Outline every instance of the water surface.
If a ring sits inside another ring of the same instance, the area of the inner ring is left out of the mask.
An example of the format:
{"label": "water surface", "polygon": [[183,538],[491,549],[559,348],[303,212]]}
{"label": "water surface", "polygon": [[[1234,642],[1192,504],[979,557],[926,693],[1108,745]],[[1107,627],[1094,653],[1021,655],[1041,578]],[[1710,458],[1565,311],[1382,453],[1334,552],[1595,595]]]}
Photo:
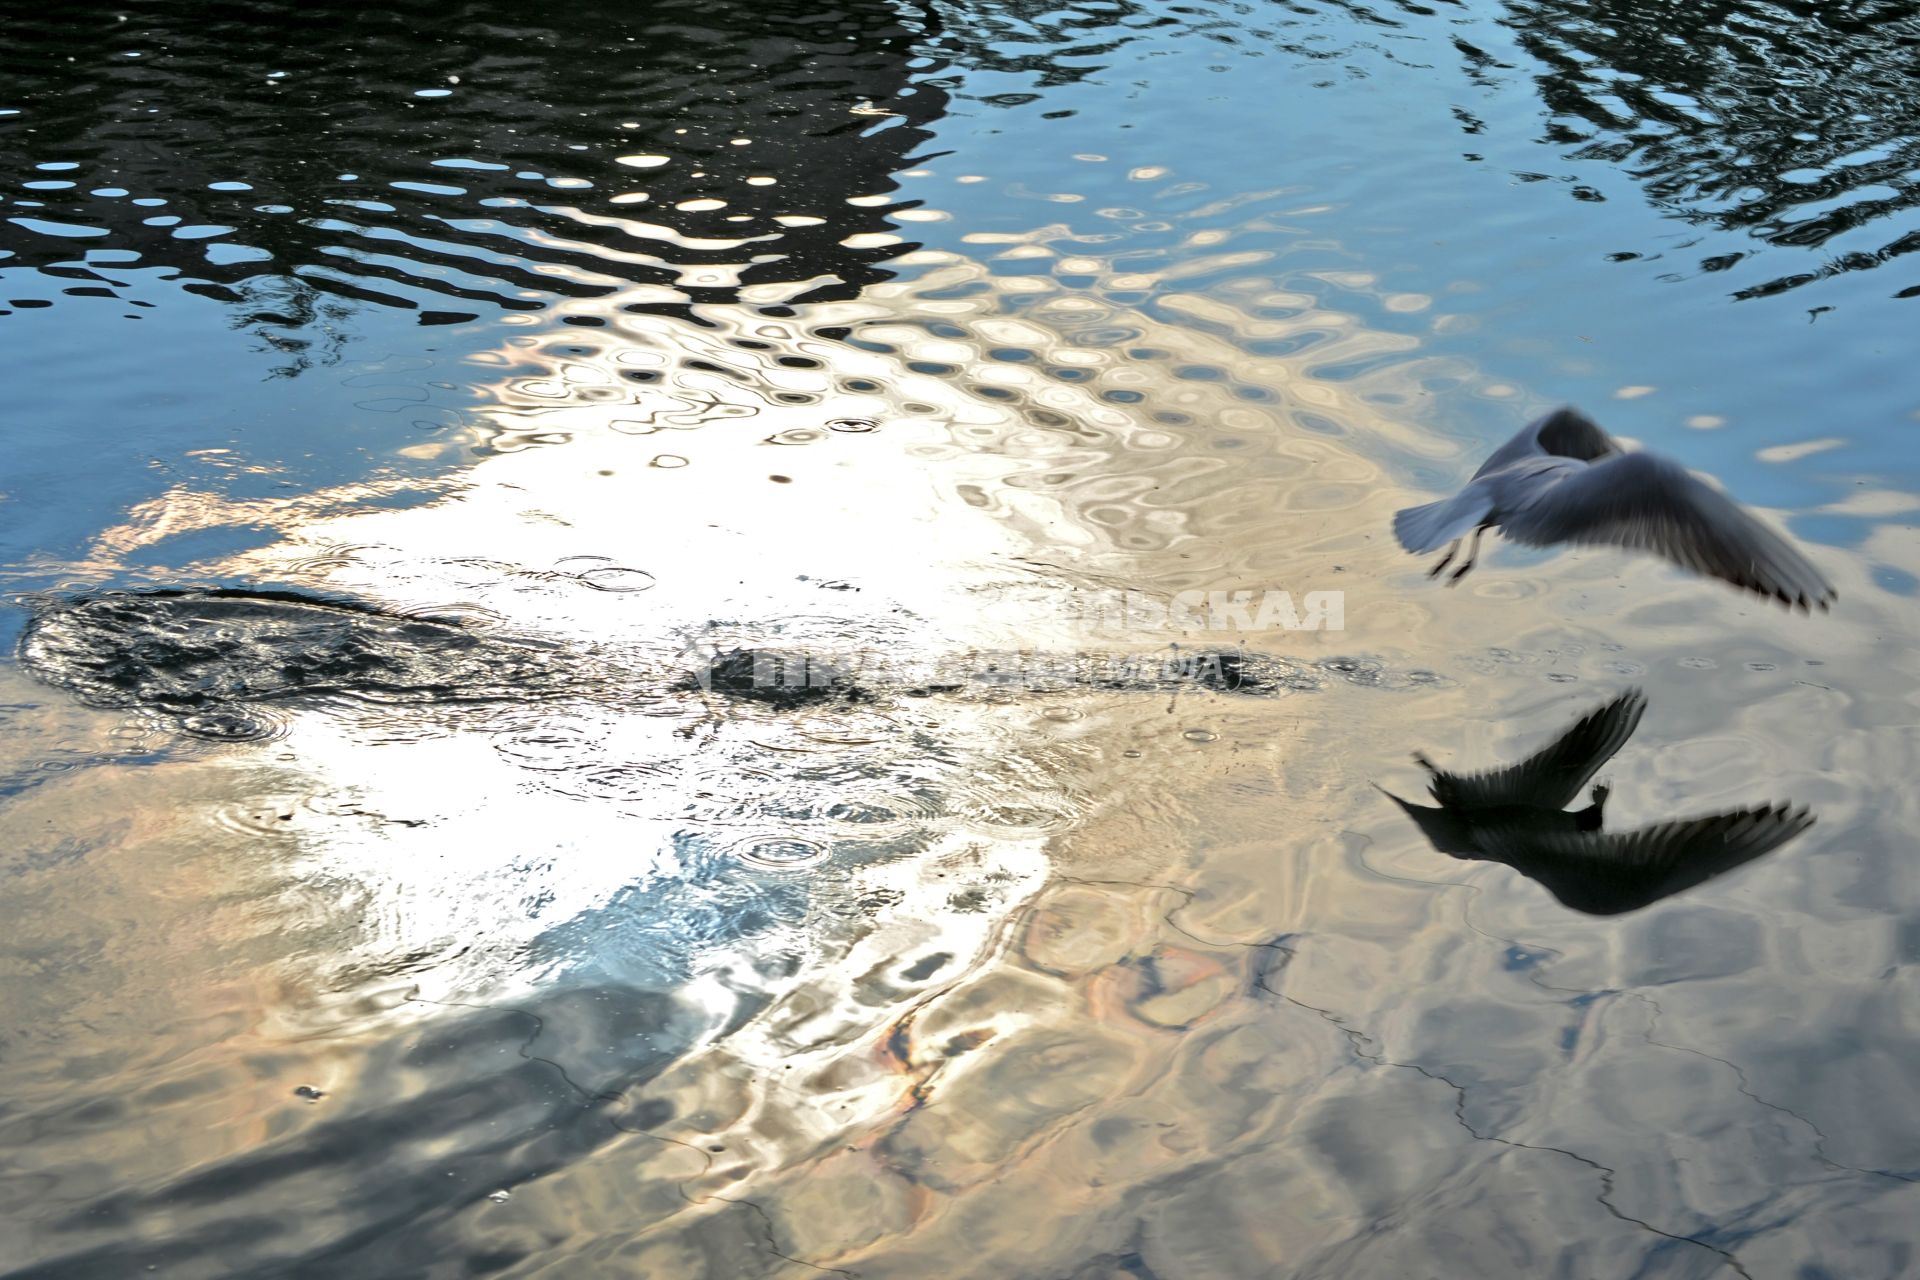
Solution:
{"label": "water surface", "polygon": [[[0,1274],[1055,1277],[1905,1275],[1916,1243],[1914,765],[1915,272],[1920,154],[1910,80],[1920,7],[1728,4],[1664,10],[1509,4],[714,5],[70,6],[10,17],[0,100],[0,359],[6,363],[0,538],[10,644],[38,599],[111,589],[247,585],[335,594],[581,659],[552,696],[415,702],[339,693],[261,704],[246,741],[222,742],[0,671],[0,1009]],[[1532,412],[1564,400],[1708,473],[1793,533],[1841,590],[1832,615],[1804,619],[1643,559],[1501,548],[1451,592],[1392,544],[1391,512],[1456,484]],[[1417,791],[1416,749],[1461,769],[1512,761],[1629,684],[1647,690],[1646,721],[1604,773],[1617,826],[1788,799],[1816,813],[1812,830],[1746,870],[1617,920],[1578,916],[1505,867],[1442,858],[1371,784]],[[808,646],[904,668],[978,651],[1150,650],[1238,642],[1315,673],[1284,698],[1067,688],[778,708],[673,686],[667,674],[739,645]],[[1089,630],[1088,601],[1235,589],[1344,592],[1344,630],[1176,634],[1124,620]]]}

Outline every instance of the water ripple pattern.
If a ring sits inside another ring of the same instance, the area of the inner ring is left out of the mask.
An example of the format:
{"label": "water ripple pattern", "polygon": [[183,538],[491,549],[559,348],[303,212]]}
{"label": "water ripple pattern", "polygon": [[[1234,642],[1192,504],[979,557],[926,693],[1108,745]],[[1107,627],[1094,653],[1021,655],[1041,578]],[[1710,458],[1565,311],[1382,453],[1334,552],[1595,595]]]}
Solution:
{"label": "water ripple pattern", "polygon": [[[1905,1276],[1916,1250],[1920,700],[1920,470],[1913,448],[1914,4],[1601,6],[1576,0],[837,4],[253,5],[136,0],[10,15],[0,59],[0,588],[0,943],[0,1275],[652,1277],[877,1280]],[[1562,399],[1723,483],[1791,534],[1841,590],[1828,618],[1788,617],[1645,557],[1499,546],[1458,589],[1428,582],[1391,539],[1392,512],[1451,490],[1528,417]],[[1513,759],[1631,683],[1648,698],[1632,747],[1603,768],[1612,829],[1792,798],[1819,822],[1762,859],[1618,918],[1579,916],[1511,867],[1437,852],[1378,789],[1417,794],[1416,749],[1450,772]]]}
{"label": "water ripple pattern", "polygon": [[[57,294],[118,297],[122,272],[168,271],[182,287],[226,302],[271,340],[302,347],[343,301],[404,308],[428,326],[627,293],[628,307],[671,310],[743,296],[844,296],[879,278],[899,242],[885,220],[894,171],[927,137],[921,126],[942,109],[938,88],[907,83],[931,15],[903,16],[884,5],[856,0],[845,6],[667,4],[636,11],[601,4],[533,17],[522,7],[476,3],[453,24],[439,6],[303,8],[297,24],[275,11],[143,3],[90,11],[93,32],[67,57],[79,11],[10,19],[0,140],[13,186],[0,208],[8,266],[38,266]],[[322,28],[337,39],[318,43],[295,33]]]}

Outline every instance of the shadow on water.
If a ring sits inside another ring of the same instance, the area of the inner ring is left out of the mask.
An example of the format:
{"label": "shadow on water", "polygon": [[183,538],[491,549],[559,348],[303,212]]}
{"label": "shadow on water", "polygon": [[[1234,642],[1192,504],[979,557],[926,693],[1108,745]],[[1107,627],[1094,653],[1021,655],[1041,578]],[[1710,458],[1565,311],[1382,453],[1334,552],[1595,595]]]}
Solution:
{"label": "shadow on water", "polygon": [[1438,807],[1415,805],[1388,792],[1438,851],[1457,858],[1499,861],[1543,885],[1562,905],[1594,915],[1615,915],[1637,910],[1721,876],[1776,849],[1813,824],[1808,811],[1787,805],[1770,805],[1657,824],[1626,832],[1603,831],[1608,786],[1594,786],[1589,807],[1569,813],[1567,807],[1631,736],[1647,706],[1643,693],[1631,690],[1581,719],[1528,758],[1509,767],[1459,775],[1440,770],[1421,753],[1414,758],[1429,773],[1429,790]]}
{"label": "shadow on water", "polygon": [[[368,1071],[383,1083],[378,1098],[363,1101],[303,1085],[295,1094],[312,1104],[306,1124],[284,1142],[182,1176],[157,1189],[116,1194],[83,1206],[51,1230],[79,1245],[63,1257],[12,1275],[58,1277],[116,1276],[163,1268],[168,1274],[401,1275],[432,1265],[448,1250],[438,1228],[448,1215],[583,1158],[607,1144],[675,1119],[674,1105],[659,1099],[628,1102],[628,1093],[650,1082],[705,1035],[722,1029],[670,994],[642,988],[600,986],[555,991],[509,1007],[446,1010],[431,1025],[369,1048]],[[138,1121],[133,1106],[95,1096],[40,1121],[46,1132]],[[497,1271],[517,1260],[511,1253],[485,1249],[466,1260],[468,1275]],[[171,1224],[164,1240],[140,1239],[137,1222],[162,1216]]]}
{"label": "shadow on water", "polygon": [[512,4],[182,5],[136,1],[12,16],[0,65],[13,113],[0,118],[0,161],[16,179],[6,217],[7,266],[37,266],[53,299],[116,299],[125,269],[164,268],[185,288],[232,304],[236,319],[296,358],[344,316],[339,299],[406,308],[430,326],[627,292],[627,309],[681,312],[698,302],[843,298],[890,274],[882,263],[902,251],[898,239],[857,240],[890,230],[887,194],[946,100],[938,86],[909,83],[920,43],[938,30],[931,8],[862,0],[833,5],[762,3],[572,4],[540,10]]}

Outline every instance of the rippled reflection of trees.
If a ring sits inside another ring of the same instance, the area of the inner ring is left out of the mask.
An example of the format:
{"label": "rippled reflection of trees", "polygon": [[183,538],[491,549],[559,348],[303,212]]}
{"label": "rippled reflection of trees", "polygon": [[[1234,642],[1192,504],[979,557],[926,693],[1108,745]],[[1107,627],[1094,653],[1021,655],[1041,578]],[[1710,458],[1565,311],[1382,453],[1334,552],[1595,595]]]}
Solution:
{"label": "rippled reflection of trees", "polygon": [[[1214,0],[1210,3],[1151,4],[1128,0],[1107,0],[1097,5],[1068,5],[1049,0],[939,0],[947,19],[938,44],[962,64],[987,72],[1024,78],[1031,87],[981,95],[981,100],[997,106],[1016,107],[1041,98],[1043,90],[1076,83],[1108,72],[1129,46],[1146,39],[1193,38],[1248,53],[1279,53],[1313,63],[1343,57],[1376,28],[1400,28],[1403,24],[1352,0],[1256,0]],[[1328,43],[1314,39],[1325,36],[1331,21],[1351,24],[1350,39]],[[961,81],[956,77],[942,84],[957,91]]]}
{"label": "rippled reflection of trees", "polygon": [[[1920,96],[1913,91],[1920,64],[1920,4],[1902,0],[1858,4],[1816,0],[1507,0],[1508,20],[1525,49],[1552,69],[1536,81],[1553,118],[1546,140],[1573,147],[1568,158],[1605,160],[1640,180],[1652,201],[1685,220],[1749,234],[1770,245],[1818,251],[1851,231],[1881,222],[1920,203]],[[1869,268],[1920,248],[1920,227],[1892,227],[1879,243],[1835,245],[1829,257],[1736,294],[1762,297],[1835,273]],[[1704,260],[1706,270],[1724,270],[1748,255],[1735,251]]]}
{"label": "rippled reflection of trees", "polygon": [[[882,265],[900,246],[842,242],[859,233],[890,230],[884,201],[850,206],[848,197],[884,195],[945,104],[939,89],[910,83],[934,19],[913,0],[663,0],[530,5],[494,0],[405,0],[388,4],[133,1],[14,8],[0,54],[0,137],[0,264],[38,267],[75,293],[118,296],[112,268],[170,267],[187,287],[242,305],[249,322],[290,333],[314,323],[329,295],[417,309],[428,324],[503,309],[534,309],[647,284],[654,308],[736,299],[748,285],[817,297],[847,296],[888,273]],[[660,167],[621,166],[618,155],[669,156]],[[675,207],[708,198],[726,201],[725,209]],[[617,203],[611,197],[639,190],[646,201]]]}
{"label": "rippled reflection of trees", "polygon": [[[1803,252],[1804,264],[1735,296],[1766,296],[1834,273],[1869,268],[1920,248],[1920,228],[1896,222],[1920,200],[1920,3],[1904,0],[1862,4],[1814,0],[1507,0],[1501,21],[1544,68],[1505,63],[1474,30],[1484,21],[1457,0],[1218,0],[1157,6],[1117,0],[1094,7],[1050,4],[1045,0],[941,0],[951,17],[942,44],[966,64],[1027,81],[985,98],[996,105],[1021,106],[1052,88],[1105,73],[1140,39],[1202,39],[1250,53],[1279,54],[1364,77],[1373,58],[1432,66],[1449,44],[1473,83],[1490,87],[1521,75],[1533,80],[1552,117],[1541,140],[1571,160],[1602,160],[1637,180],[1655,206],[1677,218]],[[1707,272],[1732,268],[1752,251],[1731,251],[1704,258]],[[1878,225],[1892,228],[1868,244],[1840,240],[1846,233]],[[1461,106],[1454,113],[1473,134],[1487,125]],[[1594,187],[1574,185],[1575,198],[1601,200]]]}

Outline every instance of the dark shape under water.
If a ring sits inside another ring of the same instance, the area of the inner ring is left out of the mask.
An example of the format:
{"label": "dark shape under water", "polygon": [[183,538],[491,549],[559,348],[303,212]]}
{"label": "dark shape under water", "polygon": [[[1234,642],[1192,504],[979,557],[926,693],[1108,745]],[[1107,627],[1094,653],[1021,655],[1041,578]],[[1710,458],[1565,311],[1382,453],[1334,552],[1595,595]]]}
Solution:
{"label": "dark shape under water", "polygon": [[1589,807],[1571,812],[1565,808],[1635,731],[1646,706],[1644,695],[1634,688],[1588,715],[1530,758],[1508,768],[1457,775],[1440,770],[1423,755],[1414,757],[1430,775],[1429,791],[1440,807],[1418,806],[1386,792],[1418,825],[1436,849],[1457,858],[1499,861],[1542,885],[1564,906],[1593,915],[1621,915],[1699,885],[1771,852],[1814,823],[1807,809],[1773,804],[1651,825],[1627,833],[1602,832],[1608,787],[1594,786]]}
{"label": "dark shape under water", "polygon": [[1450,580],[1456,582],[1474,566],[1481,533],[1495,526],[1514,541],[1533,546],[1572,544],[1609,545],[1654,553],[1697,573],[1716,577],[1801,610],[1827,609],[1836,593],[1821,573],[1784,539],[1670,459],[1647,451],[1625,452],[1599,425],[1569,406],[1532,421],[1485,461],[1461,492],[1449,498],[1397,512],[1394,521],[1395,536],[1408,551],[1421,554],[1454,544],[1429,576],[1443,572],[1456,557],[1460,541],[1471,535],[1473,544]]}
{"label": "dark shape under water", "polygon": [[[688,674],[683,685],[784,708],[816,702],[869,700],[885,692],[914,697],[1087,689],[1123,692],[1175,692],[1184,689],[1264,695],[1311,691],[1321,686],[1318,671],[1330,672],[1358,685],[1389,682],[1378,665],[1349,658],[1327,659],[1311,666],[1284,657],[1227,649],[1164,650],[1146,654],[1032,652],[971,650],[918,662],[898,656],[887,662],[858,662],[848,657],[797,649],[738,648],[718,654],[702,669]],[[1438,677],[1418,672],[1407,677],[1408,683],[1435,683]]]}
{"label": "dark shape under water", "polygon": [[565,670],[553,648],[486,636],[455,622],[390,614],[351,601],[324,600],[287,592],[210,589],[108,594],[50,605],[38,612],[23,631],[18,652],[24,668],[39,679],[68,690],[88,705],[151,707],[184,718],[190,730],[211,737],[245,737],[245,720],[221,717],[239,705],[340,693],[371,700],[422,701],[524,697],[555,686]]}
{"label": "dark shape under water", "polygon": [[116,593],[42,604],[23,632],[18,655],[25,671],[93,706],[158,711],[195,736],[224,739],[258,738],[271,727],[247,708],[327,695],[390,703],[507,702],[570,696],[605,698],[703,692],[785,709],[895,697],[942,695],[986,697],[1079,690],[1151,692],[1210,691],[1265,697],[1313,690],[1330,680],[1379,687],[1433,685],[1440,679],[1426,672],[1393,673],[1368,660],[1340,658],[1305,663],[1278,656],[1227,650],[1164,651],[1150,654],[965,652],[931,657],[888,650],[860,658],[798,650],[739,648],[720,653],[695,668],[638,654],[490,634],[458,621],[390,613],[363,603],[273,590],[175,589]]}

